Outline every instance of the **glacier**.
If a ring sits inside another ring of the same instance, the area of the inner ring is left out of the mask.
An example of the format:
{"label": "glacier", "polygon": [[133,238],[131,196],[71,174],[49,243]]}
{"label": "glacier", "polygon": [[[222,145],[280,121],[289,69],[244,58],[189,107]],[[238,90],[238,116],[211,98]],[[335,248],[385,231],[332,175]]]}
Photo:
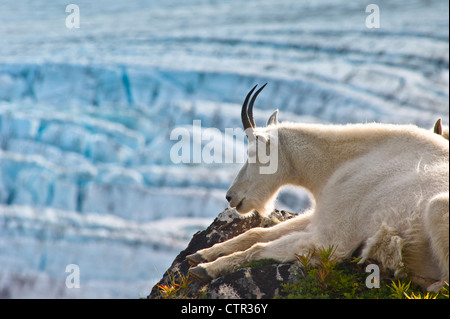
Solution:
{"label": "glacier", "polygon": [[[254,120],[262,126],[275,107],[280,109],[280,120],[339,124],[363,122],[411,123],[430,129],[439,116],[449,125],[449,4],[445,1],[379,1],[381,25],[380,29],[367,29],[364,1],[308,1],[286,0],[212,1],[76,0],[80,10],[80,29],[68,29],[65,24],[67,3],[63,1],[24,0],[19,2],[1,1],[0,9],[0,298],[138,298],[146,295],[195,232],[206,227],[227,205],[224,194],[241,166],[222,155],[223,163],[174,163],[169,154],[176,141],[169,138],[174,128],[183,128],[192,133],[194,121],[201,121],[202,128],[213,128],[218,140],[234,142],[234,152],[245,153],[245,138],[229,136],[225,129],[240,127],[240,106],[248,90],[255,84],[269,83],[259,98]],[[297,212],[309,208],[310,199],[306,191],[287,186],[279,195],[277,207]],[[67,288],[65,267],[70,264],[80,265],[80,288]],[[209,140],[201,140],[194,148],[204,148]]]}

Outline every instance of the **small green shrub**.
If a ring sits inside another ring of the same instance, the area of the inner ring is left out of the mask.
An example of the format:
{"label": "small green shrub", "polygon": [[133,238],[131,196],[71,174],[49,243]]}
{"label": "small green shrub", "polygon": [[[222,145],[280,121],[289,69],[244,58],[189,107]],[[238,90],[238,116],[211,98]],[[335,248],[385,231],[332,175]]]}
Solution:
{"label": "small green shrub", "polygon": [[[336,250],[335,246],[309,251],[306,255],[296,256],[302,267],[302,271],[297,282],[290,284],[282,284],[282,292],[275,298],[298,299],[449,299],[449,286],[447,282],[439,293],[424,292],[416,285],[406,278],[394,281],[389,278],[380,278],[380,288],[369,289],[366,285],[366,279],[368,275],[365,271],[366,265],[357,265],[358,259],[354,259],[348,262],[339,263],[333,256]],[[162,299],[177,299],[188,298],[192,281],[189,277],[189,273],[185,276],[178,272],[169,274],[169,283],[158,286]],[[246,264],[241,267],[260,267],[278,262],[272,259],[264,259]],[[202,292],[195,298],[206,298],[208,293]],[[316,261],[316,265],[312,264],[313,257]]]}
{"label": "small green shrub", "polygon": [[[365,272],[365,265],[357,265],[358,259],[354,259],[349,262],[338,263],[333,256],[336,250],[334,246],[327,247],[308,252],[308,254],[296,257],[302,266],[302,272],[299,276],[299,280],[292,284],[282,284],[283,288],[281,294],[276,298],[299,299],[403,299],[423,298],[421,299],[448,298],[448,283],[438,294],[428,293],[424,294],[420,287],[411,283],[409,279],[402,279],[395,282],[388,278],[384,279],[380,279],[380,288],[373,288],[371,289],[366,286],[366,279],[369,274]],[[316,261],[316,265],[311,265],[314,257]]]}
{"label": "small green shrub", "polygon": [[173,272],[169,274],[169,283],[166,285],[156,285],[160,290],[161,297],[165,299],[182,299],[187,298],[190,291],[189,285],[193,282],[189,277],[189,273],[185,276],[178,271],[178,277],[179,279],[177,283],[176,276]]}

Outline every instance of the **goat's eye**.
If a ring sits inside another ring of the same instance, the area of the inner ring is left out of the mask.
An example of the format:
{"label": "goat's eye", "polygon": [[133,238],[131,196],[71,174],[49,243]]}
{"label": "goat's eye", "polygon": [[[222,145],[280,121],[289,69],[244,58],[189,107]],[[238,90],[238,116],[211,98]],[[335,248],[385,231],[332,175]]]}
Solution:
{"label": "goat's eye", "polygon": [[254,142],[248,144],[247,154],[249,158],[254,158],[256,157],[257,149],[256,143],[252,143]]}

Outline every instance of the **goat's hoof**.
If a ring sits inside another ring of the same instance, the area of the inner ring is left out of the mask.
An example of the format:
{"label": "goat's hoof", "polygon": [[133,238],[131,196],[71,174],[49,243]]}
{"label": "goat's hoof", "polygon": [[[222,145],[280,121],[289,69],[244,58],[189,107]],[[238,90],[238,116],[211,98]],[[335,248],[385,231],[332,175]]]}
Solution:
{"label": "goat's hoof", "polygon": [[193,279],[199,283],[204,284],[210,282],[213,278],[209,276],[205,268],[201,266],[196,266],[198,267],[191,268],[189,269],[189,273],[193,278]]}
{"label": "goat's hoof", "polygon": [[201,263],[202,263],[207,261],[198,253],[194,253],[186,257],[187,260],[190,266],[194,267]]}

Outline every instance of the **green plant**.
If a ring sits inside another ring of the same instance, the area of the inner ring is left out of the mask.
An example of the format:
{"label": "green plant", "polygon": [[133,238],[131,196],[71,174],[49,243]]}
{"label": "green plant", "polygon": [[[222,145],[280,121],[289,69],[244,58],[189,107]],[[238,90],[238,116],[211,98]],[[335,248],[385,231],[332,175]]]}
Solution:
{"label": "green plant", "polygon": [[427,294],[422,296],[420,293],[417,295],[416,296],[414,292],[411,292],[411,293],[409,296],[406,292],[405,295],[407,299],[437,299],[438,295],[433,293],[427,292]]}
{"label": "green plant", "polygon": [[189,273],[185,276],[178,271],[177,272],[179,279],[177,283],[176,277],[174,273],[168,273],[169,277],[169,281],[167,285],[162,284],[156,286],[160,289],[161,297],[165,299],[176,299],[187,298],[190,291],[189,285],[193,282],[189,277]]}
{"label": "green plant", "polygon": [[337,247],[331,246],[327,248],[320,248],[309,252],[302,256],[296,256],[302,267],[302,271],[299,275],[299,280],[290,284],[284,284],[281,294],[276,298],[292,298],[311,299],[322,298],[345,299],[408,299],[419,298],[423,299],[442,298],[448,298],[448,284],[445,283],[444,288],[437,294],[423,292],[420,287],[414,284],[407,278],[399,280],[395,282],[389,277],[380,279],[380,288],[375,288],[369,289],[366,285],[366,279],[368,275],[365,270],[367,265],[358,265],[359,258],[354,258],[350,261],[338,262],[334,256]]}
{"label": "green plant", "polygon": [[391,297],[392,295],[393,299],[403,299],[405,296],[405,292],[409,290],[411,283],[411,281],[407,282],[409,283],[403,282],[402,282],[399,280],[397,284],[393,281],[392,281],[391,285],[388,285],[388,287],[392,292]]}
{"label": "green plant", "polygon": [[334,278],[342,273],[336,272],[335,269],[338,263],[337,263],[336,259],[332,258],[336,250],[334,246],[331,246],[326,249],[323,248],[318,250],[319,265],[316,273],[314,274],[317,279],[319,283],[323,293],[325,293],[329,286],[335,282],[333,282]]}
{"label": "green plant", "polygon": [[314,251],[310,250],[309,249],[308,254],[304,255],[295,255],[299,262],[300,262],[305,273],[307,273],[310,271],[311,267],[311,261],[314,254]]}
{"label": "green plant", "polygon": [[303,271],[303,275],[298,283],[284,285],[283,293],[285,293],[287,298],[351,298],[359,286],[358,285],[351,274],[345,272],[334,256],[336,249],[335,245],[327,248],[321,248],[309,251],[306,255],[301,256],[297,254],[297,258],[302,266]]}
{"label": "green plant", "polygon": [[449,296],[449,283],[445,281],[444,280],[444,285],[440,292],[443,298],[447,298],[448,300]]}
{"label": "green plant", "polygon": [[448,288],[448,283],[444,281],[444,285],[440,291],[436,293],[431,292],[423,293],[417,289],[414,291],[410,291],[411,280],[407,283],[398,281],[397,285],[393,280],[389,287],[392,292],[391,296],[396,299],[449,299]]}

